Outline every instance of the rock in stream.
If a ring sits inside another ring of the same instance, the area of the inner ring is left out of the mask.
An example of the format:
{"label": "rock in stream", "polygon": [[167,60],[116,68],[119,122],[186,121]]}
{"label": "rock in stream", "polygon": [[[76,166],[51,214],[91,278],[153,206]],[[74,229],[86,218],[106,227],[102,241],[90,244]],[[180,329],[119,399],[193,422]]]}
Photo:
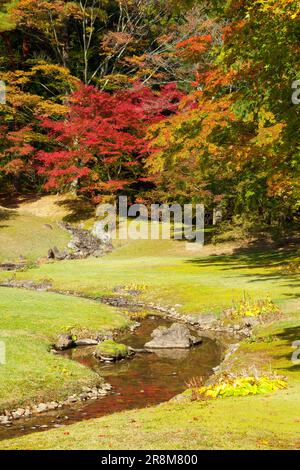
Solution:
{"label": "rock in stream", "polygon": [[168,328],[164,327],[160,327],[154,330],[151,336],[153,339],[145,344],[145,348],[152,349],[185,349],[189,348],[194,345],[202,342],[201,338],[197,338],[191,335],[189,328],[185,325],[180,323],[174,323]]}

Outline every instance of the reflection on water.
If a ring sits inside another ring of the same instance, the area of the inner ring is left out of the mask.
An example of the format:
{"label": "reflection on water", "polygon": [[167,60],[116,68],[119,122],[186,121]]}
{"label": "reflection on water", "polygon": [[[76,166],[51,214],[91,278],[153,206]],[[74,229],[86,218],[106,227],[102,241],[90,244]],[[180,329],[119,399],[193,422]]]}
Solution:
{"label": "reflection on water", "polygon": [[[207,378],[212,372],[212,368],[220,363],[220,352],[216,343],[207,338],[203,338],[203,343],[188,350],[155,350],[152,354],[139,353],[133,359],[112,363],[102,363],[93,357],[94,347],[80,348],[67,351],[62,354],[89,367],[103,377],[113,386],[113,393],[100,399],[88,402],[75,404],[71,407],[53,411],[25,420],[16,421],[11,427],[0,429],[0,435],[1,439],[54,427],[64,424],[69,424],[86,419],[98,417],[115,412],[129,409],[145,407],[163,402],[182,392],[186,387],[186,382],[194,376],[203,376]],[[156,317],[148,317],[134,333],[126,333],[117,340],[137,349],[143,348],[144,344],[150,339],[152,331],[159,325],[169,326],[171,321]]]}

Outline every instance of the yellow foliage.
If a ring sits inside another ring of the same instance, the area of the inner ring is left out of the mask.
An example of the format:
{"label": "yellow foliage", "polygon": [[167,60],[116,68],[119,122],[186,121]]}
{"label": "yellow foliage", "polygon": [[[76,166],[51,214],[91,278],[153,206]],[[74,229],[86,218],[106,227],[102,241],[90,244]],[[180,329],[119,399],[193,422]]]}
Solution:
{"label": "yellow foliage", "polygon": [[265,376],[260,377],[248,376],[249,377],[231,378],[221,378],[217,384],[201,387],[198,389],[193,390],[194,394],[198,399],[208,398],[217,399],[215,398],[236,397],[269,393],[287,388],[287,383],[285,379],[280,377],[272,378]]}

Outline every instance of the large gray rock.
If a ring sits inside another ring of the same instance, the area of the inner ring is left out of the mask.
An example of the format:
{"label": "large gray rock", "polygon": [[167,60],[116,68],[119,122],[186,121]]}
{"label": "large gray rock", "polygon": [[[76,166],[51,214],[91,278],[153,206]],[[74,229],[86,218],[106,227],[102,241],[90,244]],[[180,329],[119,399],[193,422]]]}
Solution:
{"label": "large gray rock", "polygon": [[185,349],[190,347],[201,342],[201,339],[196,337],[192,336],[189,329],[186,325],[179,323],[174,323],[168,328],[164,327],[160,327],[156,329],[152,332],[152,340],[145,344],[145,348],[152,349],[162,349],[166,348],[171,349]]}

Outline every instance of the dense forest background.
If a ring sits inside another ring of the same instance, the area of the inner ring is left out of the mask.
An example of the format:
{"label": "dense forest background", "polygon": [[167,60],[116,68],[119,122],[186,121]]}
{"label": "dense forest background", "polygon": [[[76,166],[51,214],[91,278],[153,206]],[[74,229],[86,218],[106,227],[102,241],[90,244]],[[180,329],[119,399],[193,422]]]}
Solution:
{"label": "dense forest background", "polygon": [[208,209],[219,205],[229,220],[242,218],[268,225],[291,225],[299,220],[300,200],[300,148],[299,141],[300,107],[292,102],[293,84],[300,76],[300,3],[296,0],[231,0],[225,1],[177,0],[13,0],[0,3],[0,78],[6,85],[6,104],[0,104],[0,191],[33,192],[74,192],[89,198],[96,203],[113,199],[120,193],[127,194],[132,202],[204,202]]}

